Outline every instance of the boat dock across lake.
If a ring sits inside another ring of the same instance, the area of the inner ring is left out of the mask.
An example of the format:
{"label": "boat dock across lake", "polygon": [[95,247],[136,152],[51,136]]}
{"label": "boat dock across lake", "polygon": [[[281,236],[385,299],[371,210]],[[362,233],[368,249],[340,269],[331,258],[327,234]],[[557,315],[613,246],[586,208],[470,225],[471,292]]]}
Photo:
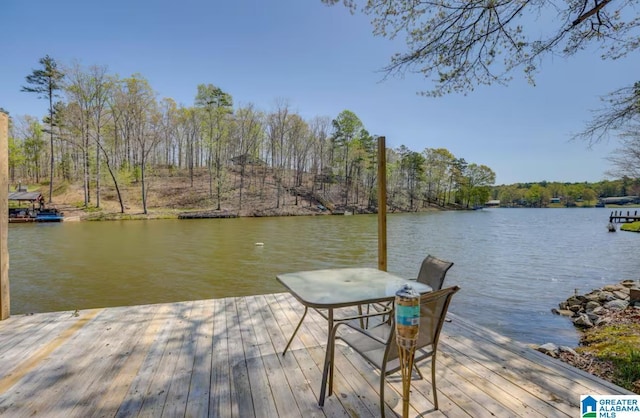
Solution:
{"label": "boat dock across lake", "polygon": [[[8,194],[8,200],[12,202],[17,202],[18,206],[9,208],[8,213],[10,223],[39,222],[59,222],[63,221],[64,217],[63,213],[54,208],[45,208],[44,199],[40,192],[27,192],[25,188]],[[28,203],[26,207],[22,205],[24,202]]]}
{"label": "boat dock across lake", "polygon": [[637,210],[635,210],[632,215],[630,211],[626,211],[626,214],[623,213],[623,211],[615,211],[611,212],[609,220],[610,223],[628,223],[633,222],[640,221],[640,216]]}

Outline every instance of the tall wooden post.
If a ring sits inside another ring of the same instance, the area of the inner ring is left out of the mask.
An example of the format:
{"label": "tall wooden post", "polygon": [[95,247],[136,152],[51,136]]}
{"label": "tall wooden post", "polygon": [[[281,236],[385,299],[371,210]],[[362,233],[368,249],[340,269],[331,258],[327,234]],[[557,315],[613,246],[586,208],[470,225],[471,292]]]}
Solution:
{"label": "tall wooden post", "polygon": [[386,138],[383,136],[378,138],[378,169],[377,173],[378,181],[378,261],[378,270],[387,271],[387,229],[386,208],[387,204],[386,193],[386,147],[385,142]]}
{"label": "tall wooden post", "polygon": [[7,319],[10,315],[10,296],[9,277],[8,273],[9,267],[8,238],[8,134],[8,115],[0,110],[0,320]]}

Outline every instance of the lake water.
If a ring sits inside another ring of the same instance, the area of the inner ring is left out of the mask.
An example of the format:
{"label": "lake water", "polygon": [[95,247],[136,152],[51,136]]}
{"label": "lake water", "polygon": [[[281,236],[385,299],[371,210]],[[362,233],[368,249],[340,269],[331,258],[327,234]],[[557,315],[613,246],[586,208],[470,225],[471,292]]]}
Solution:
{"label": "lake water", "polygon": [[[377,220],[375,215],[101,222],[69,222],[58,224],[10,224],[9,231],[11,313],[17,314],[215,298],[279,292],[285,291],[275,278],[278,273],[321,268],[362,266],[377,267]],[[578,335],[569,320],[552,314],[551,310],[577,290],[581,293],[626,279],[638,280],[640,268],[640,235],[623,231],[607,232],[609,210],[605,208],[575,209],[486,209],[477,211],[388,214],[388,271],[414,279],[424,256],[431,254],[454,262],[444,286],[456,284],[463,288],[454,298],[450,310],[498,332],[524,342],[577,345]]]}

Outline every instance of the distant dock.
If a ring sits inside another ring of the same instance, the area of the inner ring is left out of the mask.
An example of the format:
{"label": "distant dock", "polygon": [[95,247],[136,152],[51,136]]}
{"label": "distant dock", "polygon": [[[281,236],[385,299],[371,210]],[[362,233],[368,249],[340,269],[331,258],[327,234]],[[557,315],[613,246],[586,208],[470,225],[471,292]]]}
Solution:
{"label": "distant dock", "polygon": [[637,210],[632,213],[631,215],[630,211],[626,211],[626,214],[623,213],[623,211],[615,211],[611,212],[609,220],[610,223],[628,223],[633,222],[640,221],[640,216]]}
{"label": "distant dock", "polygon": [[183,213],[178,216],[179,219],[204,219],[225,218],[236,218],[237,216],[236,214],[227,212],[211,211],[204,212],[189,212]]}

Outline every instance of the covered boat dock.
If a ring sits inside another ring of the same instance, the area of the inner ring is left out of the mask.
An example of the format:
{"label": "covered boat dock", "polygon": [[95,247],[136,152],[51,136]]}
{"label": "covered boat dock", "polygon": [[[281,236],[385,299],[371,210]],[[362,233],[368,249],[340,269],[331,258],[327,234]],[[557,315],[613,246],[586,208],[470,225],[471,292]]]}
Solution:
{"label": "covered boat dock", "polygon": [[[10,207],[8,212],[9,218],[9,222],[32,222],[36,221],[38,211],[44,208],[44,198],[40,192],[30,192],[19,190],[21,191],[10,192],[8,195],[9,202],[18,202],[18,206]],[[25,207],[24,202],[28,202]]]}
{"label": "covered boat dock", "polygon": [[15,191],[17,192],[10,192],[8,195],[8,201],[16,201],[20,203],[25,202],[29,202],[34,206],[34,210],[37,203],[41,208],[44,204],[44,198],[40,192]]}

